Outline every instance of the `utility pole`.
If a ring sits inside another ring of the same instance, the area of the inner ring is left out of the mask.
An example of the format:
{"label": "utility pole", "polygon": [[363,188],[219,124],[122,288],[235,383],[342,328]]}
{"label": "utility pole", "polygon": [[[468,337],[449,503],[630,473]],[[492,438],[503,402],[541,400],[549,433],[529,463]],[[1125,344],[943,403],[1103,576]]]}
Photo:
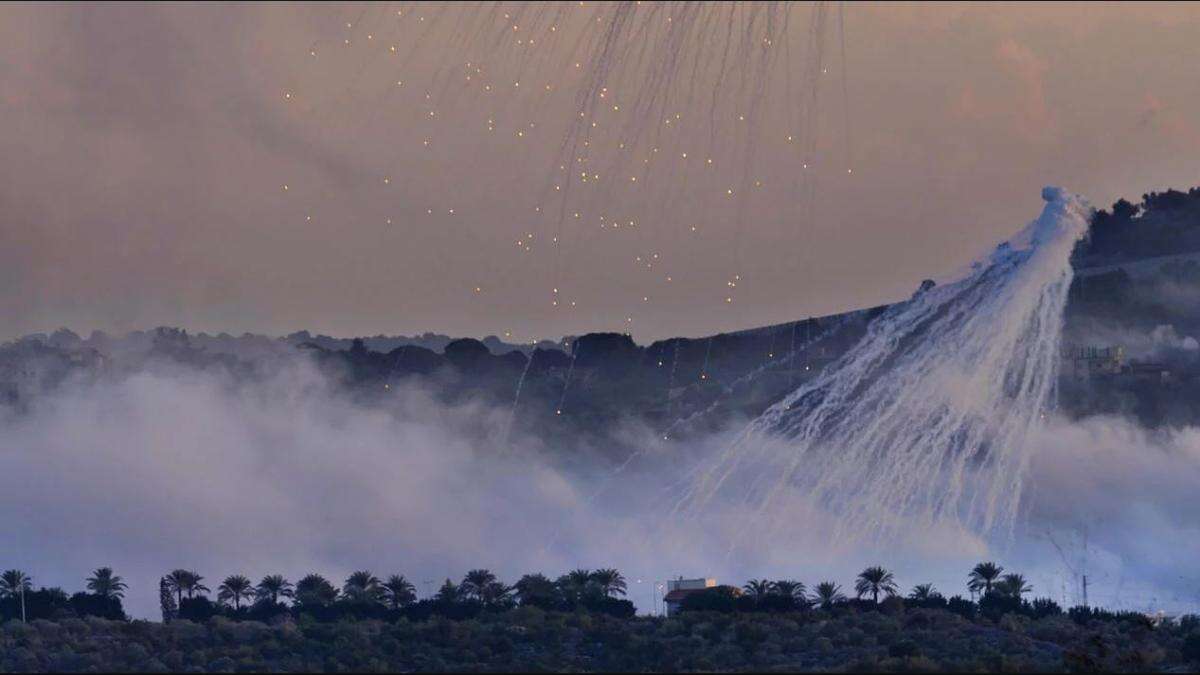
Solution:
{"label": "utility pole", "polygon": [[1082,574],[1082,582],[1083,604],[1085,608],[1089,607],[1088,598],[1088,578],[1086,574]]}
{"label": "utility pole", "polygon": [[23,582],[20,586],[21,612],[22,618],[22,623],[26,623],[26,616],[25,593],[25,585]]}

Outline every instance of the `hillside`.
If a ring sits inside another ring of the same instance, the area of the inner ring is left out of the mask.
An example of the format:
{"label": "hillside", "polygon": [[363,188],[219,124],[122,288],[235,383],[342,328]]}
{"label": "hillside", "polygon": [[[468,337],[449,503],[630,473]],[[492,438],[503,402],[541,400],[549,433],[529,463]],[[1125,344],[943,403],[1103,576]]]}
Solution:
{"label": "hillside", "polygon": [[[740,416],[752,416],[805,381],[853,345],[885,307],[875,308],[698,338],[672,338],[643,346],[621,333],[595,333],[573,338],[565,350],[550,342],[518,347],[491,336],[482,341],[444,336],[334,338],[301,332],[282,337],[191,334],[167,327],[115,337],[96,332],[85,339],[67,330],[24,338],[0,347],[0,402],[19,407],[73,374],[94,377],[129,371],[153,363],[173,363],[195,368],[219,368],[250,378],[298,355],[311,360],[360,401],[378,401],[403,384],[418,384],[445,401],[477,400],[515,409],[514,428],[552,441],[559,436],[605,438],[617,423],[635,422],[674,439],[715,429]],[[1094,214],[1089,238],[1078,246],[1074,260],[1077,273],[1066,315],[1063,408],[1072,416],[1124,412],[1151,426],[1200,423],[1200,355],[1195,337],[1200,335],[1200,260],[1180,253],[1200,250],[1200,187],[1183,192],[1150,193],[1136,206],[1124,200]],[[1120,350],[1120,361],[1098,371],[1078,356],[1104,349]]]}
{"label": "hillside", "polygon": [[1101,619],[1056,615],[1033,619],[1007,614],[997,619],[971,618],[942,609],[906,609],[898,599],[879,611],[849,607],[795,613],[739,614],[691,612],[675,617],[622,619],[593,614],[553,612],[524,608],[458,621],[444,619],[319,623],[310,621],[265,623],[214,619],[202,624],[179,620],[169,624],[83,619],[5,623],[0,632],[0,672],[165,671],[209,672],[422,671],[540,672],[545,671],[926,671],[1134,672],[1150,670],[1183,672],[1200,665],[1200,637],[1193,619],[1155,624],[1143,618]]}

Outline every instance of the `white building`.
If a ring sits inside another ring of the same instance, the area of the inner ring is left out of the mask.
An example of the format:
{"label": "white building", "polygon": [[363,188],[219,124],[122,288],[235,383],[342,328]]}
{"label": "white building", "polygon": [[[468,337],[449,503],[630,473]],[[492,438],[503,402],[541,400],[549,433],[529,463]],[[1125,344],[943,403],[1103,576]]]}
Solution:
{"label": "white building", "polygon": [[683,600],[690,595],[717,586],[717,580],[713,578],[684,579],[680,576],[677,580],[667,580],[667,592],[663,599],[667,616],[672,616],[680,610]]}

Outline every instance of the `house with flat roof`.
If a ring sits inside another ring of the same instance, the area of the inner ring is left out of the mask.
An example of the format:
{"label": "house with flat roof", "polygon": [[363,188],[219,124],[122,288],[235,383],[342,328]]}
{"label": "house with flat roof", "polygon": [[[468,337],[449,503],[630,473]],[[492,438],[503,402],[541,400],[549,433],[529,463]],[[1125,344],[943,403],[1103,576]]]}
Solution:
{"label": "house with flat roof", "polygon": [[673,616],[679,612],[685,598],[693,594],[717,586],[717,580],[713,578],[684,579],[680,576],[677,580],[667,580],[667,592],[663,599],[667,616]]}

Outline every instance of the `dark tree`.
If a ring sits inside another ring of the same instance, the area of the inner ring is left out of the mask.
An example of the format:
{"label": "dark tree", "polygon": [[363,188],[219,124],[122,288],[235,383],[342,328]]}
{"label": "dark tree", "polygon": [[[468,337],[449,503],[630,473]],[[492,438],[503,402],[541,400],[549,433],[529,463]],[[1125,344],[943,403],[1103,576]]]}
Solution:
{"label": "dark tree", "polygon": [[896,594],[898,590],[892,573],[884,568],[877,566],[873,566],[866,569],[857,576],[855,590],[859,598],[867,594],[871,594],[873,602],[878,603],[879,595],[883,593],[890,597]]}
{"label": "dark tree", "polygon": [[299,580],[295,586],[294,597],[301,606],[318,607],[332,605],[338,598],[339,591],[325,578],[317,574],[309,574]]}
{"label": "dark tree", "polygon": [[830,581],[820,582],[815,588],[813,599],[822,609],[831,609],[834,605],[842,602],[846,600],[845,596],[842,594],[840,585]]}
{"label": "dark tree", "polygon": [[123,599],[123,594],[127,587],[120,576],[115,575],[110,567],[102,567],[95,570],[92,576],[86,580],[86,588],[96,595],[105,598]]}
{"label": "dark tree", "polygon": [[612,568],[602,568],[592,572],[590,581],[597,585],[602,593],[606,596],[626,595],[627,587],[626,581],[622,574],[617,570]]}
{"label": "dark tree", "polygon": [[343,586],[342,593],[346,601],[359,604],[375,604],[380,602],[383,592],[380,580],[368,571],[355,571],[348,577]]}
{"label": "dark tree", "polygon": [[241,609],[241,600],[250,598],[254,596],[253,585],[250,579],[242,575],[231,575],[224,580],[218,587],[218,601],[223,603],[232,601],[235,612]]}
{"label": "dark tree", "polygon": [[160,607],[162,615],[162,619],[164,623],[170,623],[173,619],[177,617],[178,608],[176,602],[174,588],[168,577],[163,576],[160,580]]}
{"label": "dark tree", "polygon": [[415,586],[411,583],[402,575],[391,575],[382,585],[385,599],[393,610],[401,608],[413,603],[416,599],[416,591]]}
{"label": "dark tree", "polygon": [[974,592],[990,593],[994,584],[1003,572],[1004,568],[992,562],[983,562],[976,565],[969,575],[968,589]]}
{"label": "dark tree", "polygon": [[291,583],[281,575],[269,575],[263,577],[255,589],[255,597],[258,602],[269,601],[272,605],[280,603],[280,598],[293,598],[295,594]]}
{"label": "dark tree", "polygon": [[551,609],[558,606],[562,598],[557,585],[541,573],[522,576],[513,587],[518,603],[523,606],[535,606],[544,609]]}

